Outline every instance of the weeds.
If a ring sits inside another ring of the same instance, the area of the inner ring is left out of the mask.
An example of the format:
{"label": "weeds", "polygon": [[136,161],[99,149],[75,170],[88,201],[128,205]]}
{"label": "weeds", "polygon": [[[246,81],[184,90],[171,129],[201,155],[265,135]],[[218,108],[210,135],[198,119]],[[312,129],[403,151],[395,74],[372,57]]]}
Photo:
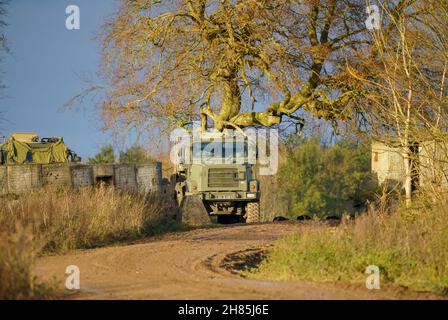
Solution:
{"label": "weeds", "polygon": [[37,281],[32,271],[35,255],[52,252],[65,252],[71,249],[96,247],[115,243],[119,241],[134,240],[149,235],[158,234],[181,229],[170,214],[172,210],[166,203],[153,197],[148,198],[144,196],[119,192],[112,188],[103,187],[99,188],[87,188],[76,191],[69,189],[46,188],[17,198],[11,196],[0,198],[0,299],[23,299],[46,298],[52,289]]}
{"label": "weeds", "polygon": [[47,298],[51,295],[52,287],[40,282],[34,275],[32,270],[34,258],[38,248],[36,242],[34,242],[30,231],[17,224],[17,227],[9,232],[0,232],[0,300],[9,299],[36,299]]}
{"label": "weeds", "polygon": [[318,281],[344,281],[364,283],[366,278],[365,270],[368,265],[377,265],[381,272],[381,281],[409,287],[416,290],[432,291],[441,294],[447,294],[448,287],[448,200],[433,206],[428,206],[422,203],[417,207],[405,209],[400,207],[393,215],[382,214],[373,211],[352,221],[344,221],[340,227],[329,227],[317,222],[308,226],[304,226],[300,233],[279,240],[258,268],[248,273],[249,277],[281,280],[304,279]]}

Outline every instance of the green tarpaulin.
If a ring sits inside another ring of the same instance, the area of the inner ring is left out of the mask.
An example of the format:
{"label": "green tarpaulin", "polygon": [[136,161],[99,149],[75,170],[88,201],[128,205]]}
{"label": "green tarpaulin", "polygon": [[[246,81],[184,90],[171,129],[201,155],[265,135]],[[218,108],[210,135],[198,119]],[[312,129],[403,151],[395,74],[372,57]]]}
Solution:
{"label": "green tarpaulin", "polygon": [[24,142],[18,141],[12,138],[5,144],[4,148],[7,152],[7,162],[20,164],[27,163],[47,164],[52,163],[63,163],[68,162],[68,149],[62,139],[52,143],[34,142]]}

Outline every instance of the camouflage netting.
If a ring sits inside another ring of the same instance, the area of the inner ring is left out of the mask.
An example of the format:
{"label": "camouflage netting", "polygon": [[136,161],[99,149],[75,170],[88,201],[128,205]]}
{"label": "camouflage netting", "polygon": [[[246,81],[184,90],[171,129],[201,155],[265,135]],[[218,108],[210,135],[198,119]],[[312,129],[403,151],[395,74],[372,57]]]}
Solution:
{"label": "camouflage netting", "polygon": [[12,136],[11,139],[6,142],[3,148],[7,153],[7,162],[19,164],[28,163],[46,164],[51,163],[64,163],[68,162],[68,149],[62,139],[59,139],[55,142],[48,143],[44,142],[29,142],[19,141]]}

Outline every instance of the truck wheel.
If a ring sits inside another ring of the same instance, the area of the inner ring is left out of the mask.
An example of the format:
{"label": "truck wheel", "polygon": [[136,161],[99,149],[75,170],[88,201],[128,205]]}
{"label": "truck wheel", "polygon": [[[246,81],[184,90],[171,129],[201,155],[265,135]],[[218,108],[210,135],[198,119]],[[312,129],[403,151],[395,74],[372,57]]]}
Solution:
{"label": "truck wheel", "polygon": [[249,202],[246,207],[246,211],[247,216],[246,219],[246,223],[256,223],[260,222],[260,209],[259,202]]}

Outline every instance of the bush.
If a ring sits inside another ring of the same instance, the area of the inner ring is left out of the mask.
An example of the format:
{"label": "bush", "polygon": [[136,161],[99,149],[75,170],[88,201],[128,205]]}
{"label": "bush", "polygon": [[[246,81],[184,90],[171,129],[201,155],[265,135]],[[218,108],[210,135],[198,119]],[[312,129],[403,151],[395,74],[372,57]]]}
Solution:
{"label": "bush", "polygon": [[322,146],[317,139],[310,139],[302,142],[291,149],[286,161],[279,169],[279,179],[281,188],[289,195],[290,214],[295,217],[300,215],[339,216],[362,204],[372,195],[375,188],[372,178],[370,166],[370,152],[365,147],[347,142],[341,142],[329,147]]}

